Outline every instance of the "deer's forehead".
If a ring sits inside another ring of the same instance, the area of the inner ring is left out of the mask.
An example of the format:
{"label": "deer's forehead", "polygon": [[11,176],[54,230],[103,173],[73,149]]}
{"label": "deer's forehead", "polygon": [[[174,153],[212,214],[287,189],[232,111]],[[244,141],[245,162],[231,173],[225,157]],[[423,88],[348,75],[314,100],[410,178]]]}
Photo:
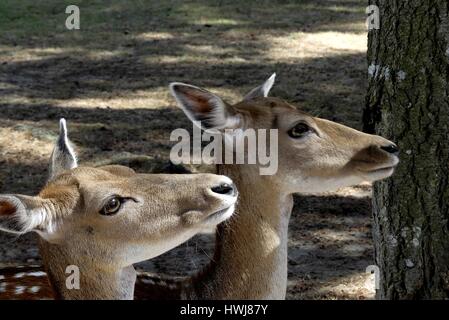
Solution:
{"label": "deer's forehead", "polygon": [[102,168],[77,168],[58,177],[44,188],[41,193],[46,195],[53,194],[57,194],[59,190],[73,189],[84,190],[89,190],[93,189],[98,191],[112,189],[130,189],[145,186],[149,187],[153,186],[161,186],[173,184],[187,179],[182,177],[182,175],[144,174],[137,174],[133,172],[124,172],[120,171],[116,172],[117,168],[113,168],[113,170],[105,170]]}
{"label": "deer's forehead", "polygon": [[275,128],[287,122],[297,121],[299,119],[307,117],[312,118],[311,116],[294,106],[281,99],[275,98],[260,98],[242,102],[234,106],[237,111],[245,115],[253,121],[253,124],[259,127],[264,127]]}
{"label": "deer's forehead", "polygon": [[247,111],[251,113],[255,113],[272,114],[276,113],[276,109],[283,108],[286,110],[296,110],[296,108],[285,101],[281,99],[277,98],[273,98],[257,98],[246,101],[243,101],[233,106],[240,111]]}
{"label": "deer's forehead", "polygon": [[119,166],[107,166],[103,167],[96,168],[90,167],[79,167],[64,173],[54,179],[54,184],[59,185],[77,185],[85,183],[89,183],[91,181],[101,182],[114,181],[118,182],[135,175],[135,172],[131,169],[125,167]]}
{"label": "deer's forehead", "polygon": [[307,113],[295,108],[296,109],[285,108],[281,107],[276,109],[276,127],[282,129],[290,129],[292,126],[301,121],[306,121],[311,125],[315,122],[315,118]]}
{"label": "deer's forehead", "polygon": [[106,187],[116,184],[122,184],[124,180],[123,176],[119,176],[100,169],[90,168],[77,168],[66,172],[58,176],[51,182],[42,189],[39,195],[43,198],[59,199],[68,197],[72,198],[80,196],[81,191],[86,188],[94,187],[100,190],[102,186]]}

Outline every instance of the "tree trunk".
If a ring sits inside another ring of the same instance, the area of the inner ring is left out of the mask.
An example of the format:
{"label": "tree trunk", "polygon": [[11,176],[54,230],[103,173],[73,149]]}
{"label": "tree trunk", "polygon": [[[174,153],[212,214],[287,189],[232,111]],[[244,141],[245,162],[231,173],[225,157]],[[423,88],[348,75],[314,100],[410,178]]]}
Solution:
{"label": "tree trunk", "polygon": [[396,142],[401,150],[400,163],[393,177],[375,184],[373,203],[373,234],[375,245],[375,260],[381,271],[378,299],[449,299],[449,62],[449,0],[377,0],[370,3],[380,8],[380,29],[369,31],[368,50],[368,69],[369,85],[363,118],[366,132],[374,132]]}

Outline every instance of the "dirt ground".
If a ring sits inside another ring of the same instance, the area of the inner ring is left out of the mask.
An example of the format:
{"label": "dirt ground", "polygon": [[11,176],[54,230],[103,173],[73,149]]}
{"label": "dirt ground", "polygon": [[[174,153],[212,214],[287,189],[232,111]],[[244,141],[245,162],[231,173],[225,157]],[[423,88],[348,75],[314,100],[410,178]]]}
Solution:
{"label": "dirt ground", "polygon": [[[175,105],[167,90],[170,81],[188,82],[208,88],[231,102],[236,102],[249,90],[275,72],[279,75],[271,95],[286,99],[309,112],[359,129],[367,75],[366,55],[365,2],[360,0],[246,1],[229,0],[193,1],[180,0],[160,1],[147,0],[135,1],[31,1],[1,0],[0,9],[0,193],[35,194],[45,181],[48,161],[57,132],[57,120],[63,116],[68,120],[71,139],[76,145],[81,163],[91,165],[114,163],[129,165],[141,172],[167,171],[170,132],[177,128],[191,128],[190,122]],[[297,196],[290,226],[289,271],[288,299],[372,299],[374,294],[374,280],[365,273],[365,268],[373,263],[370,212],[371,186],[363,185],[324,195]],[[194,272],[207,262],[213,247],[213,236],[203,235],[160,257],[138,265],[140,269],[174,275],[186,275]],[[0,234],[0,264],[40,263],[33,236],[13,237]],[[78,3],[81,11],[81,30],[71,32],[65,28],[65,6]],[[211,167],[198,167],[194,171],[208,171]]]}

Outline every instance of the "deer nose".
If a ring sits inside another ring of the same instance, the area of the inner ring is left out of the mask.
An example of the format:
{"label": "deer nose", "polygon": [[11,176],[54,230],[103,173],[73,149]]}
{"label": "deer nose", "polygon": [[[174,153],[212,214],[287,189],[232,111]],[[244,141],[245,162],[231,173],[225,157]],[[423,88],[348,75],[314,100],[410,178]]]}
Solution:
{"label": "deer nose", "polygon": [[389,145],[380,147],[380,148],[388,153],[396,155],[399,153],[399,149],[397,145],[393,144],[391,144]]}
{"label": "deer nose", "polygon": [[236,188],[234,184],[233,184],[224,183],[217,186],[211,188],[211,190],[215,193],[219,194],[226,195],[234,196],[236,193]]}

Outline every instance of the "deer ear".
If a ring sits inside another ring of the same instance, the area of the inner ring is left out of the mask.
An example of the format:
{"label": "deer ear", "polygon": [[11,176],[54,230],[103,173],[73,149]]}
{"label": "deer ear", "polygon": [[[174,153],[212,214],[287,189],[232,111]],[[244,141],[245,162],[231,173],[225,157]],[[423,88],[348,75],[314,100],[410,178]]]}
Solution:
{"label": "deer ear", "polygon": [[256,98],[263,97],[267,97],[271,89],[274,84],[276,76],[276,73],[273,73],[262,85],[257,87],[252,90],[245,96],[244,101],[247,101]]}
{"label": "deer ear", "polygon": [[33,197],[21,195],[0,195],[0,231],[17,234],[23,234],[31,231],[44,229],[44,222],[47,221],[47,215],[43,200],[37,197]]}
{"label": "deer ear", "polygon": [[241,127],[242,123],[242,117],[240,114],[236,113],[234,109],[226,103],[219,97],[212,93],[204,89],[190,85],[181,83],[170,83],[170,92],[175,98],[179,106],[191,121],[203,130],[213,133],[217,133],[224,129],[235,129]]}
{"label": "deer ear", "polygon": [[76,155],[68,138],[67,128],[65,119],[61,119],[60,121],[59,136],[55,146],[52,153],[50,164],[49,173],[49,177],[48,181],[52,180],[59,174],[63,172],[77,167],[77,160]]}

